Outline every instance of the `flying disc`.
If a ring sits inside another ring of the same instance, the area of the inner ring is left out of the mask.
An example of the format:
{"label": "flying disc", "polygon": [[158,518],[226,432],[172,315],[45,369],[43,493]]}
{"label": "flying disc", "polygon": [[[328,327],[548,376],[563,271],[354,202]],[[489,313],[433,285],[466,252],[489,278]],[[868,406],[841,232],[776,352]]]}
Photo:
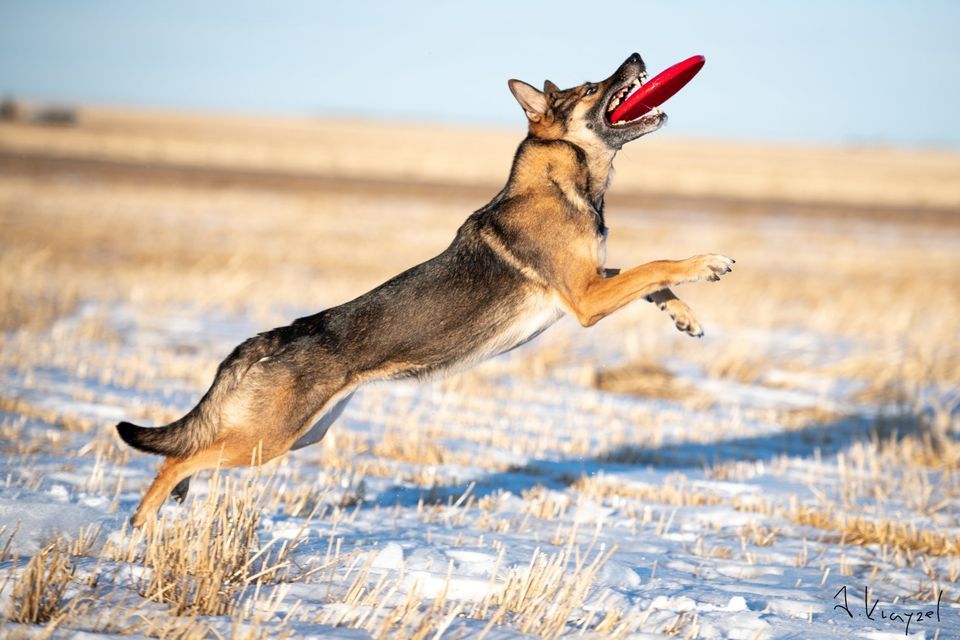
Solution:
{"label": "flying disc", "polygon": [[701,55],[695,55],[676,64],[666,69],[643,84],[625,99],[610,115],[610,121],[615,123],[627,120],[634,120],[666,101],[679,91],[698,73],[705,63],[705,57]]}

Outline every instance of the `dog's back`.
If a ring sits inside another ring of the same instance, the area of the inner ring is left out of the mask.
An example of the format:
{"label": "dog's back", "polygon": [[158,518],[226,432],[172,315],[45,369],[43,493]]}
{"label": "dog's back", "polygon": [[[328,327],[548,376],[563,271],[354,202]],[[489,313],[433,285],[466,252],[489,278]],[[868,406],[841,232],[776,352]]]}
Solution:
{"label": "dog's back", "polygon": [[523,329],[552,306],[547,316],[553,321],[560,317],[560,310],[550,302],[546,288],[530,280],[500,255],[483,239],[482,230],[496,214],[496,210],[477,212],[464,223],[452,244],[441,254],[398,275],[357,299],[294,322],[291,327],[275,330],[282,333],[290,331],[303,341],[286,349],[298,370],[308,365],[309,353],[315,349],[329,351],[349,373],[350,383],[357,384],[372,379],[414,377],[426,377],[464,366],[512,348],[530,337]]}

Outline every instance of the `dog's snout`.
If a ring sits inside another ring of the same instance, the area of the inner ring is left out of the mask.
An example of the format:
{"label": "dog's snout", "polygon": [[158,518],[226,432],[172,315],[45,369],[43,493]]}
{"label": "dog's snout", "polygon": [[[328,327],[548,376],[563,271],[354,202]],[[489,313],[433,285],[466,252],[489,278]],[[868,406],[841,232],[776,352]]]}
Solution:
{"label": "dog's snout", "polygon": [[633,74],[635,69],[639,69],[639,73],[645,71],[645,64],[639,53],[634,52],[623,63],[618,70],[619,73]]}

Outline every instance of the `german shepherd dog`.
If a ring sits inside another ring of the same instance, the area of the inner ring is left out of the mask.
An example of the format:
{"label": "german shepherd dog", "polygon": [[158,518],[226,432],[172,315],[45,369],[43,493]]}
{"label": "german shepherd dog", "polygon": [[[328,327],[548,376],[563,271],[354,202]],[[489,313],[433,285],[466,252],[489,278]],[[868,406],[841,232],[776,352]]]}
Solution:
{"label": "german shepherd dog", "polygon": [[377,380],[432,377],[464,368],[527,343],[569,312],[586,328],[634,300],[645,298],[670,313],[678,329],[696,337],[703,334],[690,309],[668,289],[677,285],[718,278],[731,270],[733,259],[717,254],[698,255],[679,261],[659,260],[621,271],[605,269],[604,195],[613,173],[612,160],[624,144],[659,129],[668,118],[658,109],[629,122],[611,123],[609,113],[647,77],[641,56],[633,53],[608,79],[562,90],[548,80],[541,91],[519,80],[509,80],[509,88],[527,115],[530,130],[516,152],[507,184],[490,202],[467,218],[446,250],[351,301],[243,341],[220,365],[210,388],[191,412],[167,426],[146,429],[123,421],[117,427],[120,437],[133,448],[167,457],[131,520],[138,527],[154,516],[167,495],[183,500],[193,473],[214,467],[258,464],[320,440],[360,384]]}

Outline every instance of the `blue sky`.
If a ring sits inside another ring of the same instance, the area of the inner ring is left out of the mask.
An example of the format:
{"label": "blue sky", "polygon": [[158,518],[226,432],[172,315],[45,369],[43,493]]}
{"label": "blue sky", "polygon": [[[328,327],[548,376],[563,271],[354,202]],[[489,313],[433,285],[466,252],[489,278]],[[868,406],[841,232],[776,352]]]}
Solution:
{"label": "blue sky", "polygon": [[563,87],[607,76],[631,51],[641,52],[651,73],[698,52],[708,57],[701,75],[664,106],[672,121],[662,135],[814,143],[960,147],[960,2],[619,2],[369,2],[178,0],[150,3],[115,0],[0,0],[0,93],[45,100],[276,115],[341,115],[484,125],[522,125],[522,115],[506,88],[506,79],[516,77],[538,84],[548,77]]}

